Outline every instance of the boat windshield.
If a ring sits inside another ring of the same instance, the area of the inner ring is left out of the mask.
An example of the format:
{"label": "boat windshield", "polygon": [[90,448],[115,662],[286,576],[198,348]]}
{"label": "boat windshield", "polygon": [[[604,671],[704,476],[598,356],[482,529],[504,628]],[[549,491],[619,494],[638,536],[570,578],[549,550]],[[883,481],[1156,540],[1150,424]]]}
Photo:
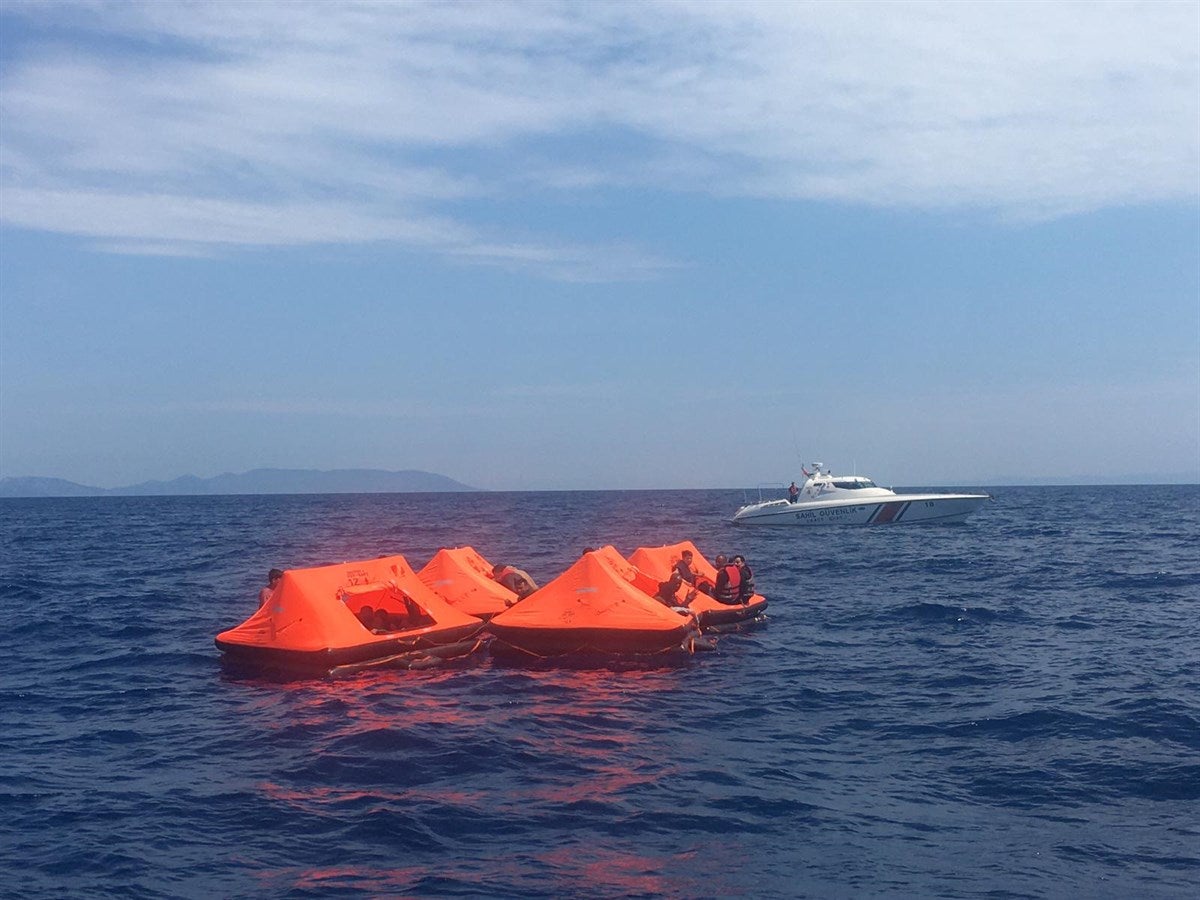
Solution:
{"label": "boat windshield", "polygon": [[857,489],[872,488],[877,486],[871,480],[863,479],[864,480],[844,481],[835,481],[832,483],[835,488],[853,490]]}

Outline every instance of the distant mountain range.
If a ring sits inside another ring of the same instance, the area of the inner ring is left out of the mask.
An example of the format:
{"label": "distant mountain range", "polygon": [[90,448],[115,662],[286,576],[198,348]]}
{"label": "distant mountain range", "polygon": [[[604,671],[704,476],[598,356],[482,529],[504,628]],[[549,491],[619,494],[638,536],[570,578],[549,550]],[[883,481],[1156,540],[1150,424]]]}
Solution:
{"label": "distant mountain range", "polygon": [[272,494],[383,493],[475,491],[479,490],[442,475],[416,470],[393,471],[368,469],[347,469],[326,471],[297,469],[258,469],[239,474],[227,473],[208,478],[187,475],[168,481],[149,481],[125,487],[108,489],[89,486],[57,478],[35,477],[0,477],[0,497],[56,497]]}

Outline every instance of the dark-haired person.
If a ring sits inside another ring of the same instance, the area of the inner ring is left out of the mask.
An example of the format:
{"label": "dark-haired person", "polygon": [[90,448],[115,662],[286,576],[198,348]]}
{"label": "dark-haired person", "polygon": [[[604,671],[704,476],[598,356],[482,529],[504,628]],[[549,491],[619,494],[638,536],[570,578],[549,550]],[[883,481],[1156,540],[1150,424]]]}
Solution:
{"label": "dark-haired person", "polygon": [[712,596],[713,584],[704,576],[699,574],[693,567],[694,553],[690,550],[684,550],[681,555],[681,559],[674,564],[674,571],[679,574],[683,582],[693,589]]}
{"label": "dark-haired person", "polygon": [[692,567],[693,565],[694,554],[689,550],[683,550],[681,557],[674,565],[674,570],[680,577],[682,581],[692,586],[696,585],[696,573]]}
{"label": "dark-haired person", "polygon": [[283,571],[277,568],[272,568],[269,572],[267,578],[267,585],[260,590],[259,597],[259,602],[260,606],[266,603],[270,598],[283,574]]}
{"label": "dark-haired person", "polygon": [[738,599],[742,604],[748,604],[755,593],[755,588],[753,572],[746,562],[745,558],[739,554],[733,557],[733,564],[738,566],[740,574],[740,581]]}
{"label": "dark-haired person", "polygon": [[682,605],[677,595],[678,590],[684,584],[679,571],[673,571],[668,580],[658,583],[658,588],[654,598],[665,605],[673,608]]}

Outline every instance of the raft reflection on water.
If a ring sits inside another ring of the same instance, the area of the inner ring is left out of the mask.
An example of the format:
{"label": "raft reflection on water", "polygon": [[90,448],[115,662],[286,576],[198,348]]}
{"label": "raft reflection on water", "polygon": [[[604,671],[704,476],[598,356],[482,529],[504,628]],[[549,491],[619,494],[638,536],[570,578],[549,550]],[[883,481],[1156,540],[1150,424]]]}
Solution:
{"label": "raft reflection on water", "polygon": [[[256,787],[265,803],[318,822],[335,810],[362,809],[355,831],[369,842],[376,833],[391,848],[403,843],[419,858],[445,842],[469,842],[472,830],[504,822],[553,821],[580,835],[569,847],[531,845],[514,854],[493,849],[472,855],[442,855],[437,877],[483,895],[514,896],[529,888],[530,872],[551,871],[557,884],[574,884],[584,896],[597,885],[630,896],[712,896],[713,874],[694,871],[695,845],[672,854],[635,852],[619,834],[593,833],[584,823],[612,815],[637,817],[630,798],[656,795],[678,765],[663,754],[659,733],[634,724],[659,697],[688,690],[687,666],[648,664],[615,671],[609,667],[506,670],[504,691],[513,703],[463,703],[457,693],[441,690],[457,673],[424,672],[419,691],[397,689],[409,676],[370,674],[348,682],[292,681],[271,702],[278,715],[255,721],[268,729],[260,742],[291,763],[277,777]],[[256,882],[269,893],[339,889],[376,895],[412,895],[429,875],[429,864],[397,866],[392,858],[360,858],[356,864],[274,866],[256,871]],[[519,779],[483,778],[477,763],[484,758],[503,771],[524,771]],[[413,750],[426,745],[459,748],[433,759]]]}

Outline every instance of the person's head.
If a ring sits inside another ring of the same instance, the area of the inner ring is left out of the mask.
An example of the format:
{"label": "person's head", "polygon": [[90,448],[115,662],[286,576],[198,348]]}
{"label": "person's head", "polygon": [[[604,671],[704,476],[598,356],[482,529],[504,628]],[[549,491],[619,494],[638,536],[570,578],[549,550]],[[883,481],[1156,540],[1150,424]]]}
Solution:
{"label": "person's head", "polygon": [[268,574],[268,586],[274,586],[283,575],[283,571],[277,568],[271,568]]}
{"label": "person's head", "polygon": [[498,577],[506,567],[503,563],[499,563],[494,565],[492,571],[493,577]]}
{"label": "person's head", "polygon": [[597,549],[594,547],[588,547],[584,548],[582,556],[595,551]]}
{"label": "person's head", "polygon": [[727,564],[728,560],[726,556],[722,554],[717,556],[715,562],[718,567]]}
{"label": "person's head", "polygon": [[688,550],[684,550],[681,555],[684,562],[689,562],[693,559],[693,555],[692,551]]}
{"label": "person's head", "polygon": [[742,555],[737,555],[733,557],[733,563],[740,567],[745,565],[745,559]]}
{"label": "person's head", "polygon": [[672,588],[678,588],[682,583],[682,575],[679,571],[674,571],[669,578],[669,582]]}

